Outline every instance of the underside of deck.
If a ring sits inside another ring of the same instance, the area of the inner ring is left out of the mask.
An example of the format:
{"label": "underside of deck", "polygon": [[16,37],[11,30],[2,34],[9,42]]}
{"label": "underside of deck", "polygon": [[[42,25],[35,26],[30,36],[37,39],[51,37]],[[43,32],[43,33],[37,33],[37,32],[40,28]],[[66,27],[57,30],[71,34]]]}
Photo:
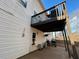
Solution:
{"label": "underside of deck", "polygon": [[52,19],[50,20],[48,20],[41,22],[33,24],[31,24],[31,26],[44,32],[52,32],[55,31],[53,32],[58,31],[62,31],[64,29],[66,22],[65,21],[66,19],[61,20],[57,20],[53,21]]}

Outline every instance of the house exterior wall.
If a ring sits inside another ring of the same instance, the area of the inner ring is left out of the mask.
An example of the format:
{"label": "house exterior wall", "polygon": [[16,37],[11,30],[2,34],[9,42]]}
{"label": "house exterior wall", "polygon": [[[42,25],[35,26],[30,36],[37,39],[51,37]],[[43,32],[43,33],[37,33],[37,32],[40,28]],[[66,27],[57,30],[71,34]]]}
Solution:
{"label": "house exterior wall", "polygon": [[38,30],[34,28],[32,28],[32,32],[36,33],[35,44],[36,45],[31,45],[31,49],[30,50],[31,52],[38,49],[38,47],[37,49],[38,44],[44,44],[42,43],[46,42],[44,35],[44,33],[39,30]]}
{"label": "house exterior wall", "polygon": [[35,6],[38,7],[37,5],[33,5],[35,4],[33,0],[27,0],[27,7],[25,8],[17,1],[19,0],[0,0],[0,59],[15,59],[19,57],[29,53],[30,52],[35,50],[36,49],[32,50],[33,46],[32,48],[32,32],[38,32],[38,37],[36,43],[38,43],[42,42],[42,39],[44,39],[43,34],[43,32],[42,32],[38,30],[36,30],[36,31],[32,29],[30,25],[31,25],[31,17],[34,13],[34,10]]}
{"label": "house exterior wall", "polygon": [[[31,52],[35,50],[37,50],[37,45],[40,44],[44,43],[45,41],[44,33],[41,31],[37,29],[33,28],[31,28],[32,30],[32,34],[33,32],[36,33],[35,44],[36,45],[31,45],[30,53]],[[36,14],[42,12],[44,10],[42,4],[41,6],[41,2],[38,0],[34,0],[33,3],[35,3],[31,5],[35,6],[33,8],[33,10],[34,8],[33,13],[35,10]],[[46,15],[45,14],[43,15],[42,16],[42,17]],[[39,2],[40,2],[40,3],[39,4]],[[40,15],[40,17],[41,17],[41,16]]]}
{"label": "house exterior wall", "polygon": [[44,11],[44,7],[41,1],[39,0],[34,0],[32,4],[33,7],[34,5],[34,10],[38,13]]}

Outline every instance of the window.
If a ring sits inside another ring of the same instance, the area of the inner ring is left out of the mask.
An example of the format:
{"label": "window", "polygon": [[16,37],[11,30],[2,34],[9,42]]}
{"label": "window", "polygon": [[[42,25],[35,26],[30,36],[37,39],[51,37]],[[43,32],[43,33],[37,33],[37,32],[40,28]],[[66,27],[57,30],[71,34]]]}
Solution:
{"label": "window", "polygon": [[33,33],[33,34],[32,38],[36,38],[36,33]]}
{"label": "window", "polygon": [[25,0],[19,0],[19,1],[26,9],[27,5],[27,1]]}
{"label": "window", "polygon": [[32,45],[35,45],[36,33],[32,33]]}

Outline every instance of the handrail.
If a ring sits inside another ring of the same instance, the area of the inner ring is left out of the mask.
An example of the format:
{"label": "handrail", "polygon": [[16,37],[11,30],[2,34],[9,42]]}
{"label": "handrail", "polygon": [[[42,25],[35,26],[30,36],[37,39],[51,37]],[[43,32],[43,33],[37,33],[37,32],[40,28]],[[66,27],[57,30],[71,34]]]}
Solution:
{"label": "handrail", "polygon": [[32,16],[33,17],[34,17],[41,14],[46,12],[60,5],[64,3],[66,3],[66,1],[64,1],[50,8],[39,13]]}

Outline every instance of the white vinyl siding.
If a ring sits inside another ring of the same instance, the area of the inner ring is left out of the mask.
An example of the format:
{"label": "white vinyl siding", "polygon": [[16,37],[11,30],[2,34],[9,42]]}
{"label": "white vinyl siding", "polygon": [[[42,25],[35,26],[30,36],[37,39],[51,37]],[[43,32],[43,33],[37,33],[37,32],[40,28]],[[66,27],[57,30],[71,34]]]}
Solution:
{"label": "white vinyl siding", "polygon": [[[28,53],[29,53],[30,44],[31,44],[30,40],[31,34],[30,36],[31,31],[30,33],[30,26],[29,28],[30,22],[29,24],[30,17],[27,16],[29,15],[27,15],[23,6],[15,0],[0,0],[0,59],[16,59],[16,58],[24,55]],[[26,29],[25,31],[26,33],[25,32],[25,37],[22,37],[23,32],[24,28]],[[26,18],[27,17],[29,18]],[[28,33],[30,34],[27,34]]]}
{"label": "white vinyl siding", "polygon": [[[36,32],[36,33],[38,32],[39,33],[38,36],[36,43],[37,44],[41,43],[43,40],[44,42],[43,38],[44,40],[43,32],[39,31],[40,30],[33,31],[30,25],[31,25],[31,16],[33,15],[34,11],[34,6],[35,6],[37,7],[34,2],[33,0],[27,0],[28,4],[27,2],[27,7],[25,8],[16,0],[0,0],[0,59],[15,59],[24,55],[27,54],[32,51],[37,50],[35,49],[33,50],[32,43],[32,32]],[[24,37],[22,37],[22,36],[24,32]],[[38,47],[35,46],[36,49]],[[25,28],[25,32],[24,30]]]}

